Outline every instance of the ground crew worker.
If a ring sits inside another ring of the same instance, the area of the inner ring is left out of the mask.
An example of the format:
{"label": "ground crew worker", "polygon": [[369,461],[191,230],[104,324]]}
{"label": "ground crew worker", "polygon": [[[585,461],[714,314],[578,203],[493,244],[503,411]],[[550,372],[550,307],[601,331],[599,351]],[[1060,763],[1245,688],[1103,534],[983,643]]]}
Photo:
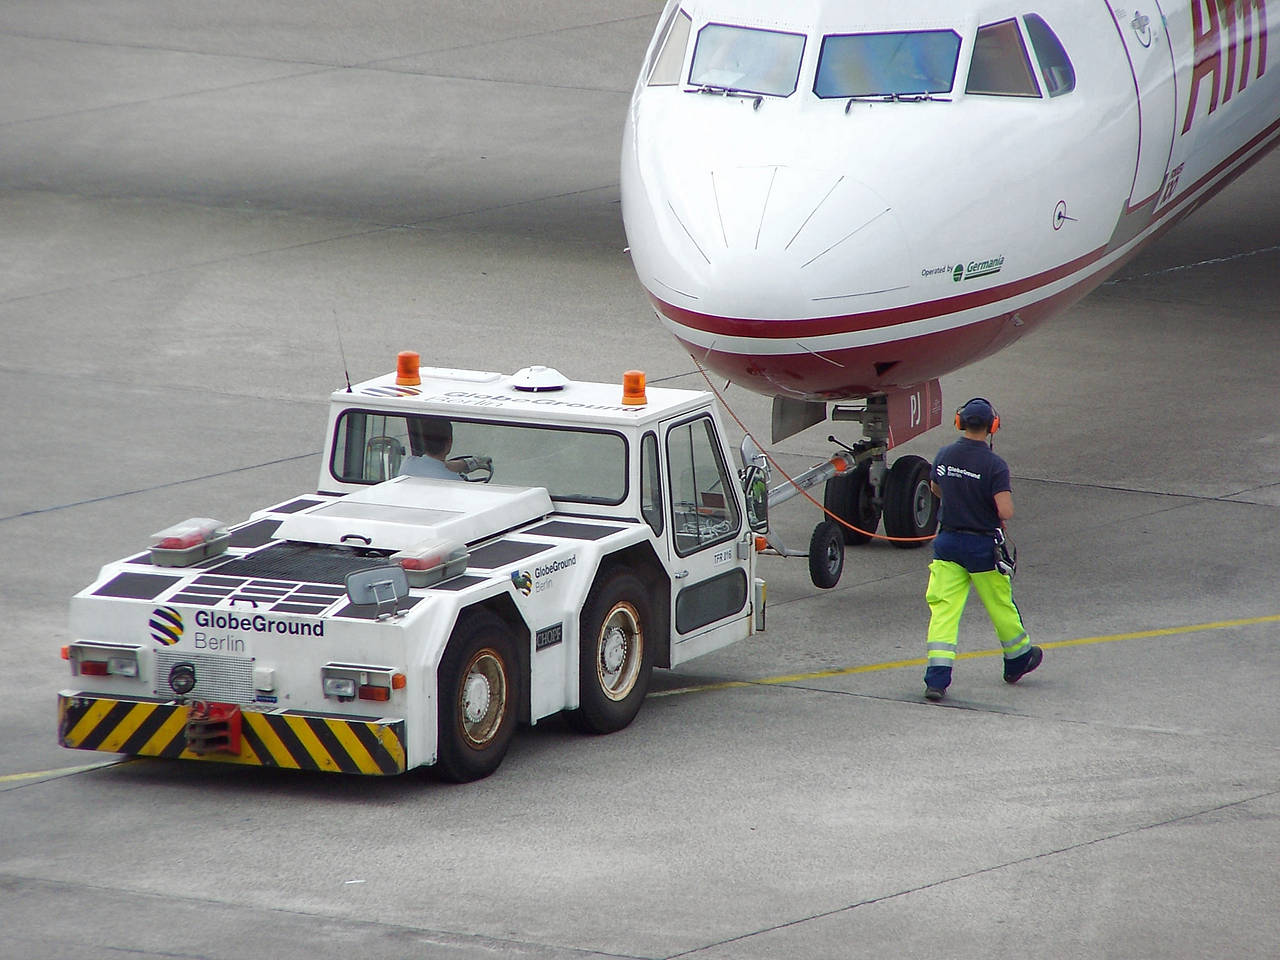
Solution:
{"label": "ground crew worker", "polygon": [[931,487],[940,500],[940,530],[935,540],[926,600],[932,610],[927,639],[928,663],[925,674],[926,699],[940,701],[949,687],[956,654],[959,624],[972,583],[984,605],[1003,649],[1005,682],[1014,683],[1041,665],[1043,649],[1032,645],[1012,596],[1011,577],[996,569],[996,534],[1014,514],[1009,470],[1005,461],[993,452],[988,440],[999,428],[999,418],[989,400],[974,397],[957,411],[955,424],[965,436],[941,449],[933,465]]}

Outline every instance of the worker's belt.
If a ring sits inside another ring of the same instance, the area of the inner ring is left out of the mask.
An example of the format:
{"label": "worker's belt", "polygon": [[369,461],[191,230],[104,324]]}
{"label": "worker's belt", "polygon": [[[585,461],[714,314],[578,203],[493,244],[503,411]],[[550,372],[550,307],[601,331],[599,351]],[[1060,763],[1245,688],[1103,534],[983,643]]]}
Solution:
{"label": "worker's belt", "polygon": [[381,775],[402,773],[406,768],[403,719],[325,716],[297,711],[261,712],[231,704],[181,703],[143,698],[109,697],[65,691],[59,695],[59,742],[66,747],[145,756],[215,761],[304,770]]}
{"label": "worker's belt", "polygon": [[976,535],[987,537],[994,537],[994,531],[980,529],[952,527],[943,525],[940,529],[944,532],[958,533]]}

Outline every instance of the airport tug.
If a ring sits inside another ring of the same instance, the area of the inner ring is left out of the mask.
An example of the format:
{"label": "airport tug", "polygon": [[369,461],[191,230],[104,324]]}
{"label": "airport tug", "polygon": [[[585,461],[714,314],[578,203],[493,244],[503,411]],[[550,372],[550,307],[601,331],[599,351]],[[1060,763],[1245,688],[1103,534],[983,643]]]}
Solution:
{"label": "airport tug", "polygon": [[736,470],[710,393],[646,386],[642,372],[628,372],[622,385],[570,381],[549,367],[530,367],[512,374],[419,367],[417,354],[405,352],[395,372],[333,393],[317,493],[291,498],[232,526],[197,517],[156,533],[148,550],[109,565],[71,603],[72,642],[62,650],[73,680],[59,695],[59,741],[66,747],[124,754],[375,775],[434,765],[443,777],[462,782],[487,776],[500,765],[518,722],[531,724],[562,711],[583,732],[608,733],[628,726],[644,702],[653,666],[670,667],[748,636],[764,626],[765,583],[756,577],[757,536],[767,533],[766,469],[745,445]]}

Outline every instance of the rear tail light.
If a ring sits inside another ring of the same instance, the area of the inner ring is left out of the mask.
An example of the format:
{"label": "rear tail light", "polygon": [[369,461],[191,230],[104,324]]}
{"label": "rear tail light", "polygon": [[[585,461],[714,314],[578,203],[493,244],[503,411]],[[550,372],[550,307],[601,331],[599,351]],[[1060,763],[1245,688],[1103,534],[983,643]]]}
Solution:
{"label": "rear tail light", "polygon": [[70,662],[73,676],[116,676],[133,679],[140,678],[140,667],[138,652],[142,647],[134,645],[105,643],[90,641],[78,641],[63,647],[62,657]]}
{"label": "rear tail light", "polygon": [[379,702],[390,701],[392,690],[404,689],[407,682],[405,675],[389,667],[339,663],[327,663],[322,668],[322,687],[325,697],[345,702],[356,699]]}

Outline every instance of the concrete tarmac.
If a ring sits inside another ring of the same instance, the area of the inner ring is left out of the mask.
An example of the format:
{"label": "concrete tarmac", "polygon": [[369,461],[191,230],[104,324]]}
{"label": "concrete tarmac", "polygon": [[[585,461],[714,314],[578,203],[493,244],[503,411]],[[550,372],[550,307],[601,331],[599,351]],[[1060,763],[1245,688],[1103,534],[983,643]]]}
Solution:
{"label": "concrete tarmac", "polygon": [[[1003,414],[997,448],[1013,465],[1022,561],[1015,592],[1046,663],[1017,686],[1002,684],[995,640],[979,608],[965,618],[956,681],[944,706],[922,700],[925,552],[874,545],[850,551],[842,583],[823,593],[810,586],[804,561],[768,560],[769,631],[655,679],[653,695],[631,728],[606,738],[581,738],[556,719],[522,731],[494,777],[457,788],[415,772],[388,781],[116,758],[57,747],[53,697],[66,683],[67,601],[108,560],[139,551],[152,531],[194,514],[233,520],[316,485],[327,395],[344,380],[385,372],[399,349],[418,349],[429,364],[508,371],[540,361],[576,378],[613,379],[638,366],[653,380],[698,387],[692,364],[652,317],[624,249],[616,183],[622,114],[659,7],[652,0],[338,4],[13,0],[0,7],[0,688],[0,957],[547,958],[1001,957],[1124,958],[1275,957],[1280,939],[1280,429],[1280,153],[1263,161],[1057,323],[943,382],[948,404],[985,394]],[[799,470],[829,453],[826,424],[782,444],[782,463]],[[818,511],[795,500],[773,516],[788,541],[803,547]],[[731,387],[727,399],[752,430],[767,434],[767,402]],[[929,457],[950,435],[941,429],[906,448]]]}

